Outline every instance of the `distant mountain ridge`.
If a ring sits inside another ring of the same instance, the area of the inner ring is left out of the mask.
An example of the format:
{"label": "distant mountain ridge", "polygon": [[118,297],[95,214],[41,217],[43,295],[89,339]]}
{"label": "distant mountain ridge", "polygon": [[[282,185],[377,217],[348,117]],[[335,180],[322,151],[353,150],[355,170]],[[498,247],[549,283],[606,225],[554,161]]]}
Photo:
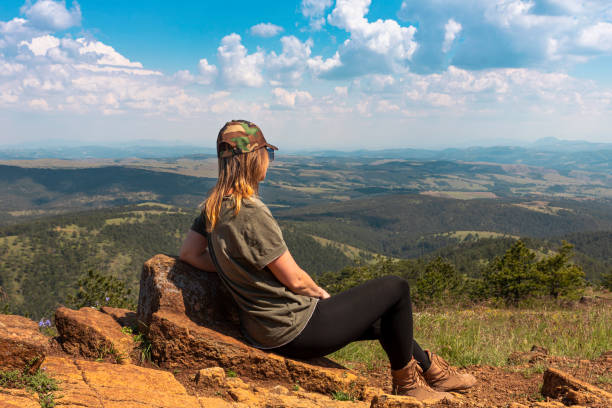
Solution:
{"label": "distant mountain ridge", "polygon": [[[498,163],[520,163],[534,165],[546,165],[555,157],[538,157],[538,153],[561,153],[583,156],[585,152],[594,153],[598,152],[607,155],[608,160],[612,160],[612,143],[595,143],[584,141],[563,140],[552,137],[546,137],[524,146],[499,145],[486,147],[478,146],[463,148],[430,149],[410,148],[386,149],[362,149],[349,151],[337,150],[301,150],[300,155],[323,157],[399,158],[403,159],[434,160],[487,161]],[[198,156],[209,157],[217,153],[214,148],[193,145],[161,143],[143,140],[141,144],[129,145],[124,147],[116,146],[91,145],[32,148],[21,145],[14,147],[0,147],[0,160],[14,160],[54,158],[61,159],[121,159],[133,157],[138,158],[173,158]],[[292,150],[284,150],[285,153],[294,154]]]}
{"label": "distant mountain ridge", "polygon": [[404,148],[396,149],[366,150],[358,150],[349,152],[332,150],[315,151],[304,153],[316,157],[352,157],[415,160],[441,160],[471,162],[485,162],[501,164],[521,164],[569,171],[574,170],[600,171],[608,172],[612,167],[612,143],[593,143],[581,141],[567,141],[554,138],[543,138],[528,146],[499,146],[485,147],[451,148],[436,150]]}
{"label": "distant mountain ridge", "polygon": [[23,147],[0,148],[0,160],[21,160],[44,159],[50,158],[71,160],[80,159],[122,159],[134,157],[135,158],[171,158],[192,155],[196,152],[205,155],[213,155],[217,153],[214,149],[191,145],[134,145],[122,147],[115,147],[92,145],[82,146],[50,147],[40,149]]}

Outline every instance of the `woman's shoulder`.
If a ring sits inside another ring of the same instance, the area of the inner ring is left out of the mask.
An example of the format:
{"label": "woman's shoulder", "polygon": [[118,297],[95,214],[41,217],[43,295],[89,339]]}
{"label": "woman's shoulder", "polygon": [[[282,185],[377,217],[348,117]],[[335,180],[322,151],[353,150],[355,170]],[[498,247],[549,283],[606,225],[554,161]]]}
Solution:
{"label": "woman's shoulder", "polygon": [[254,208],[260,208],[269,209],[266,205],[259,197],[255,196],[251,196],[251,197],[244,199],[243,202],[245,205]]}

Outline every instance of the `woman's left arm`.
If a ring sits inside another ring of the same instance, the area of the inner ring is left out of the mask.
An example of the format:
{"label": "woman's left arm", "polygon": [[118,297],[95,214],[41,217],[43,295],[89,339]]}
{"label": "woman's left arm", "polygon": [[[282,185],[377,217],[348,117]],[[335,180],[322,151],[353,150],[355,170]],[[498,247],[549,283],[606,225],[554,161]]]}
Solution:
{"label": "woman's left arm", "polygon": [[179,254],[179,259],[201,270],[212,272],[216,272],[216,269],[208,250],[208,245],[206,237],[199,233],[193,230],[189,230],[188,234],[182,244]]}
{"label": "woman's left arm", "polygon": [[323,288],[319,287],[305,271],[299,267],[287,249],[282,255],[268,264],[267,266],[276,278],[291,291],[298,294],[325,299],[331,297]]}

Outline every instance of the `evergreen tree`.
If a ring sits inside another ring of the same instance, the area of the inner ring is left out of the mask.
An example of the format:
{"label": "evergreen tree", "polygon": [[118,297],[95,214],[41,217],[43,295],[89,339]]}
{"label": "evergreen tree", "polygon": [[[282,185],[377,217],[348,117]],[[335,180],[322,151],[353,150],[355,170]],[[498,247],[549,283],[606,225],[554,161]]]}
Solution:
{"label": "evergreen tree", "polygon": [[534,253],[527,248],[522,240],[517,240],[515,244],[501,257],[496,258],[485,273],[484,278],[486,284],[493,296],[504,300],[509,304],[517,304],[518,301],[530,295],[537,293],[542,289],[542,285],[538,277],[536,266],[536,257]]}
{"label": "evergreen tree", "polygon": [[423,276],[417,280],[416,285],[415,301],[422,304],[437,303],[448,303],[457,300],[466,295],[463,293],[464,283],[464,277],[458,274],[454,266],[447,261],[440,257],[438,257],[428,263]]}
{"label": "evergreen tree", "polygon": [[544,289],[548,295],[554,298],[565,297],[576,298],[581,294],[581,290],[585,284],[584,277],[585,275],[581,268],[571,263],[570,260],[573,254],[573,245],[563,241],[562,245],[557,254],[539,261],[536,266],[538,277]]}
{"label": "evergreen tree", "polygon": [[90,269],[85,277],[79,278],[77,291],[66,298],[67,306],[77,309],[88,306],[98,308],[104,306],[108,306],[122,308],[135,309],[136,305],[130,289],[126,287],[126,282],[109,275],[105,275]]}

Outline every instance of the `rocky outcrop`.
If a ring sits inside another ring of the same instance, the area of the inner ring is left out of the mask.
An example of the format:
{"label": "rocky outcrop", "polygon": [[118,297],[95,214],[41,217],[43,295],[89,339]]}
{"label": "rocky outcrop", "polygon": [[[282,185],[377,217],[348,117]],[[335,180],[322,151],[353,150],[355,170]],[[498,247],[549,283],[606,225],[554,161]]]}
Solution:
{"label": "rocky outcrop", "polygon": [[138,309],[138,318],[140,322],[146,325],[150,324],[153,314],[161,310],[168,310],[178,314],[184,314],[196,323],[221,330],[233,329],[238,323],[238,312],[236,304],[216,273],[207,272],[196,269],[185,263],[179,261],[175,258],[160,254],[153,257],[144,264],[141,276]]}
{"label": "rocky outcrop", "polygon": [[256,349],[247,345],[239,334],[236,305],[216,274],[199,271],[173,258],[163,255],[158,255],[145,263],[141,277],[141,287],[139,299],[138,319],[147,325],[152,357],[156,363],[165,368],[203,368],[217,366],[231,370],[244,377],[263,380],[273,378],[288,385],[299,383],[307,390],[329,394],[336,392],[350,393],[358,398],[362,397],[365,385],[364,379],[326,359],[320,359],[314,364],[295,361]]}
{"label": "rocky outcrop", "polygon": [[110,316],[122,327],[128,327],[135,328],[137,324],[137,316],[136,312],[127,309],[104,306],[100,310],[100,311]]}
{"label": "rocky outcrop", "polygon": [[0,407],[5,408],[40,408],[41,406],[38,399],[35,395],[24,390],[18,389],[8,389],[0,388]]}
{"label": "rocky outcrop", "polygon": [[[291,391],[282,387],[269,387],[253,386],[236,377],[226,377],[223,370],[213,370],[218,380],[213,385],[217,395],[209,397],[193,395],[168,372],[140,367],[129,364],[120,366],[113,364],[61,357],[49,357],[42,366],[48,374],[60,381],[61,390],[57,393],[56,402],[59,406],[102,408],[112,407],[197,408],[224,407],[242,408],[273,407],[290,407],[313,408],[321,407],[338,408],[342,407],[365,408],[370,404],[363,402],[335,401],[329,396],[301,391]],[[29,405],[17,405],[22,402],[33,402],[21,394],[6,398],[7,404],[12,403],[19,407],[29,407]],[[0,403],[4,402],[0,392]],[[199,381],[199,386],[205,385]]]}
{"label": "rocky outcrop", "polygon": [[544,374],[544,379],[541,394],[553,398],[559,398],[568,403],[574,405],[582,405],[592,407],[608,407],[612,406],[612,394],[588,383],[581,381],[562,371],[554,368],[548,368]]}
{"label": "rocky outcrop", "polygon": [[77,310],[61,307],[55,311],[55,322],[59,335],[58,341],[65,352],[72,355],[96,359],[110,359],[117,363],[125,364],[130,362],[130,354],[134,346],[132,337],[122,331],[122,327],[117,320],[133,312],[126,311],[121,309],[108,308],[108,312],[115,314],[118,318],[90,307],[85,307]]}
{"label": "rocky outcrop", "polygon": [[61,397],[57,400],[60,405],[75,406],[83,406],[95,408],[110,407],[130,407],[185,408],[200,407],[197,397],[189,395],[184,386],[179,383],[171,373],[165,371],[149,369],[129,364],[121,365],[61,357],[49,357],[43,366],[47,374],[60,381]]}
{"label": "rocky outcrop", "polygon": [[37,323],[24,317],[15,315],[0,315],[0,369],[7,370],[22,370],[27,368],[31,372],[36,371],[44,361],[48,348],[48,338],[40,333]]}

